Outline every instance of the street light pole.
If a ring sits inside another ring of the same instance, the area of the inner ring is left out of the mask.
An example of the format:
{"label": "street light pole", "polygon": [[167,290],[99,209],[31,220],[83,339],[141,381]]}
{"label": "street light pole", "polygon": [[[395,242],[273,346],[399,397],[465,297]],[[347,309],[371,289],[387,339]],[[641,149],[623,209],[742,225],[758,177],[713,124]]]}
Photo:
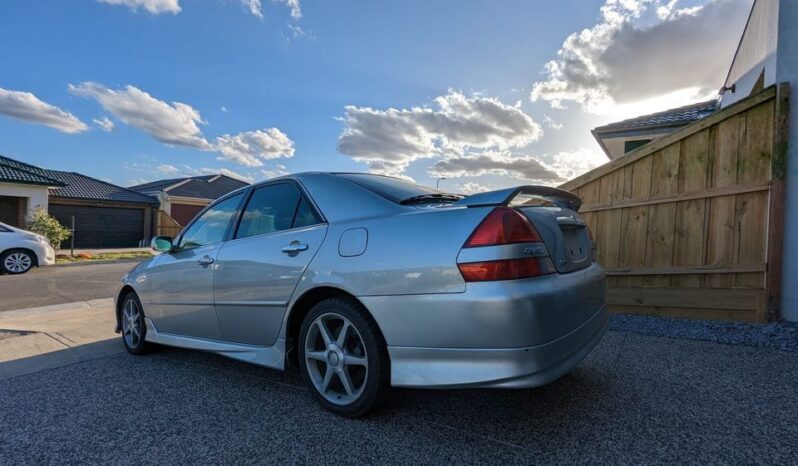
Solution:
{"label": "street light pole", "polygon": [[436,184],[436,189],[439,189],[439,185],[440,181],[448,179],[444,177],[441,177],[437,179]]}

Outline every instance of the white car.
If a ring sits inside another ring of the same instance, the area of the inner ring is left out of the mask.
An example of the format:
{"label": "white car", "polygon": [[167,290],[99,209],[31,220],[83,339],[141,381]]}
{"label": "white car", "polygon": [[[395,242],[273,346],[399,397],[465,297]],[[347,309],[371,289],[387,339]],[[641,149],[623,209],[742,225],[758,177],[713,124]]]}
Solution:
{"label": "white car", "polygon": [[53,265],[55,261],[55,250],[44,236],[8,225],[0,222],[0,272],[8,274],[23,274],[35,266]]}

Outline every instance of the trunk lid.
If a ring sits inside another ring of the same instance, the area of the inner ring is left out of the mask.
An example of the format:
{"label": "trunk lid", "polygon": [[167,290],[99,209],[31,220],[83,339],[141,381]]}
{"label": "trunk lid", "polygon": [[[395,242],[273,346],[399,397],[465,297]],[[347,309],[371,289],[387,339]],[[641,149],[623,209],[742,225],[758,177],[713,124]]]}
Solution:
{"label": "trunk lid", "polygon": [[456,206],[478,207],[493,206],[509,206],[514,207],[524,214],[536,228],[548,250],[556,270],[560,273],[568,273],[583,269],[592,264],[592,243],[587,226],[577,212],[581,204],[581,199],[572,193],[556,188],[541,186],[521,186],[519,187],[482,193],[466,197],[452,204]]}
{"label": "trunk lid", "polygon": [[592,262],[592,245],[586,224],[576,212],[556,206],[540,206],[524,207],[517,208],[530,220],[537,230],[548,250],[555,267],[559,273],[568,273],[588,267]]}

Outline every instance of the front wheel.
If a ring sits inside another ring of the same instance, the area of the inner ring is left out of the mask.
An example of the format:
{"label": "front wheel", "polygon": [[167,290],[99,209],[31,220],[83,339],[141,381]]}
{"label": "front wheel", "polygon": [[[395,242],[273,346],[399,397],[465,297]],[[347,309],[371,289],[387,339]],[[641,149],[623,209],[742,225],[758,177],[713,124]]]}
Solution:
{"label": "front wheel", "polygon": [[20,249],[15,249],[4,252],[0,257],[0,269],[3,273],[12,274],[22,274],[30,270],[34,264],[34,258],[32,253],[26,250]]}
{"label": "front wheel", "polygon": [[349,299],[331,298],[316,304],[305,318],[302,325],[298,344],[300,368],[303,377],[317,401],[328,410],[340,415],[352,418],[362,416],[382,403],[388,390],[390,372],[388,356],[384,341],[375,323],[359,304]]}
{"label": "front wheel", "polygon": [[128,352],[135,355],[140,355],[146,353],[149,348],[149,344],[145,341],[146,331],[146,327],[144,321],[144,313],[139,299],[135,292],[129,292],[123,300],[120,317],[121,323],[123,344]]}

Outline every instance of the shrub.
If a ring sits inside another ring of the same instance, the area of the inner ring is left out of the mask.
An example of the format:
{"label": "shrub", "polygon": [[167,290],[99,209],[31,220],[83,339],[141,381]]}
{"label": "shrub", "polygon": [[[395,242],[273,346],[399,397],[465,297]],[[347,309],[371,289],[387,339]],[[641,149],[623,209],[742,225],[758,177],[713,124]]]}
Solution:
{"label": "shrub", "polygon": [[48,214],[43,208],[39,207],[32,214],[28,223],[28,229],[33,232],[40,234],[47,238],[51,245],[56,248],[59,248],[61,243],[71,235],[70,230],[62,225],[58,220]]}

